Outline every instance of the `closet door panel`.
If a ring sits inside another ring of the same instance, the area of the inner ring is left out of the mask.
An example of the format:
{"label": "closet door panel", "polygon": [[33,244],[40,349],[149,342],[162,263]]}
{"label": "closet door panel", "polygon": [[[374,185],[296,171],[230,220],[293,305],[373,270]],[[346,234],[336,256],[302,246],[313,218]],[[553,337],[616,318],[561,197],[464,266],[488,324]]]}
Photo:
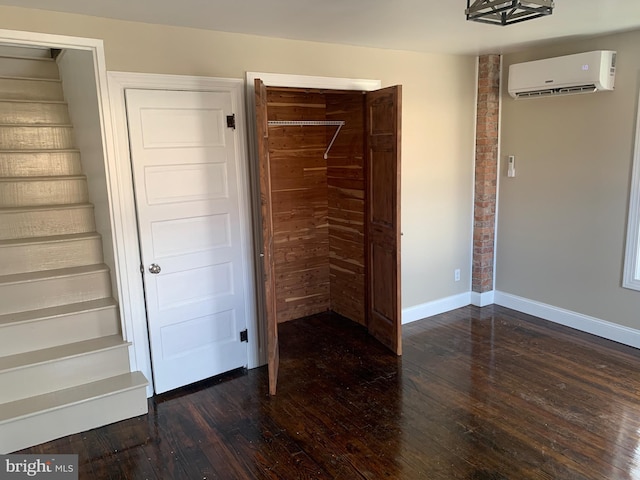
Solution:
{"label": "closet door panel", "polygon": [[273,228],[272,217],[271,178],[269,159],[269,147],[267,109],[267,94],[266,87],[260,79],[255,79],[256,126],[256,133],[258,154],[260,185],[260,196],[262,223],[262,241],[265,309],[266,323],[269,390],[271,395],[276,395],[279,364],[279,354],[275,289],[275,279],[273,245]]}
{"label": "closet door panel", "polygon": [[401,329],[400,257],[400,149],[401,127],[401,86],[395,86],[372,92],[366,93],[367,171],[367,306],[369,332],[382,343],[398,355],[402,354]]}

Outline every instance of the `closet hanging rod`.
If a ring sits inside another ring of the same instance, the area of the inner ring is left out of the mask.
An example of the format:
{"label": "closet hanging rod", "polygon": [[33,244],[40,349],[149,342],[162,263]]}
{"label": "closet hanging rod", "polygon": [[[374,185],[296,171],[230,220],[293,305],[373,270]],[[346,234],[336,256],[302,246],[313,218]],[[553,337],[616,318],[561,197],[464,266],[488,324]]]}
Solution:
{"label": "closet hanging rod", "polygon": [[336,126],[338,127],[323,156],[326,161],[330,150],[341,129],[345,125],[345,121],[288,121],[270,120],[268,122],[268,126]]}

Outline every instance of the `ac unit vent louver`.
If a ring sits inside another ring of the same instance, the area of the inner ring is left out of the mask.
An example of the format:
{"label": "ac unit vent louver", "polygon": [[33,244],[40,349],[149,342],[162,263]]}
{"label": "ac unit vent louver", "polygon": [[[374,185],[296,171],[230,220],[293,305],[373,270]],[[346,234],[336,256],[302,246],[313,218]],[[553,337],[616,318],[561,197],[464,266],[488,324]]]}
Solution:
{"label": "ac unit vent louver", "polygon": [[587,85],[568,87],[563,88],[559,89],[559,93],[569,94],[584,93],[593,93],[597,91],[596,85],[592,84],[591,85]]}
{"label": "ac unit vent louver", "polygon": [[520,92],[516,94],[516,98],[523,98],[538,97],[549,96],[554,95],[554,91],[549,89],[545,90],[540,90],[525,92]]}
{"label": "ac unit vent louver", "polygon": [[593,93],[597,91],[597,87],[593,84],[583,85],[554,89],[534,90],[536,91],[519,92],[516,94],[516,98],[527,98],[560,95],[582,94],[587,93]]}

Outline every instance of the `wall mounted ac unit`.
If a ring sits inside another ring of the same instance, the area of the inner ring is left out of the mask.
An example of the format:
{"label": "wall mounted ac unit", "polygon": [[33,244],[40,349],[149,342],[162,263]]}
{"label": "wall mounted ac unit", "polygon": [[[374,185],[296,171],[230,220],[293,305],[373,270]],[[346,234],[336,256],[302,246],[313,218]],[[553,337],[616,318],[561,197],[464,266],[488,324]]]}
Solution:
{"label": "wall mounted ac unit", "polygon": [[616,51],[593,51],[510,65],[509,69],[508,90],[510,95],[514,98],[525,98],[584,93],[614,90]]}

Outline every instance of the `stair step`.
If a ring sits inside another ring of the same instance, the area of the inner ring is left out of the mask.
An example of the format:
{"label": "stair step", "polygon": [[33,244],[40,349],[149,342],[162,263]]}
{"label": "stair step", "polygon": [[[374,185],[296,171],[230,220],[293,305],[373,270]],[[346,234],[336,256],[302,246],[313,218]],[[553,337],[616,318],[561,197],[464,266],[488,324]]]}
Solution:
{"label": "stair step", "polygon": [[0,176],[5,177],[51,176],[76,175],[83,173],[80,158],[80,152],[77,150],[27,150],[8,152],[4,152],[0,150]]}
{"label": "stair step", "polygon": [[76,204],[74,205],[66,205],[31,207],[0,208],[0,240],[62,235],[69,234],[94,232],[96,228],[92,204]]}
{"label": "stair step", "polygon": [[0,124],[70,124],[70,119],[67,104],[63,102],[40,102],[28,101],[6,100],[0,100]]}
{"label": "stair step", "polygon": [[60,80],[32,79],[5,77],[0,77],[0,98],[7,100],[13,99],[26,100],[64,101],[64,96],[62,86]]}
{"label": "stair step", "polygon": [[0,56],[5,57],[41,58],[52,58],[51,49],[45,47],[22,45],[0,45]]}
{"label": "stair step", "polygon": [[13,355],[29,351],[54,347],[68,343],[79,342],[105,336],[116,335],[120,333],[120,321],[116,302],[112,297],[95,300],[3,315],[0,315],[0,351],[5,355]]}
{"label": "stair step", "polygon": [[10,275],[0,276],[0,296],[3,300],[0,306],[0,314],[6,314],[82,302],[111,297],[111,285],[108,267],[103,264]]}
{"label": "stair step", "polygon": [[148,410],[146,395],[147,380],[139,371],[117,376],[75,387],[0,405],[0,455],[12,452],[62,437],[126,419],[146,414]]}
{"label": "stair step", "polygon": [[119,334],[45,349],[32,351],[9,356],[0,357],[0,404],[76,386],[129,372],[128,342],[124,342]]}
{"label": "stair step", "polygon": [[86,178],[83,174],[78,176],[38,177],[0,177],[0,205],[4,207],[12,207],[46,205],[68,204],[87,203],[89,199]]}
{"label": "stair step", "polygon": [[74,148],[73,127],[70,125],[49,125],[45,126],[37,125],[0,125],[0,145],[3,150],[20,150],[25,149],[29,150],[48,149],[70,149]]}
{"label": "stair step", "polygon": [[21,56],[17,56],[9,57],[5,56],[0,59],[0,76],[8,77],[12,77],[52,79],[59,79],[58,64],[51,58],[32,58]]}
{"label": "stair step", "polygon": [[0,275],[8,275],[13,274],[73,267],[77,266],[98,264],[103,262],[103,257],[101,237],[97,232],[43,237],[34,237],[23,239],[0,240]]}

